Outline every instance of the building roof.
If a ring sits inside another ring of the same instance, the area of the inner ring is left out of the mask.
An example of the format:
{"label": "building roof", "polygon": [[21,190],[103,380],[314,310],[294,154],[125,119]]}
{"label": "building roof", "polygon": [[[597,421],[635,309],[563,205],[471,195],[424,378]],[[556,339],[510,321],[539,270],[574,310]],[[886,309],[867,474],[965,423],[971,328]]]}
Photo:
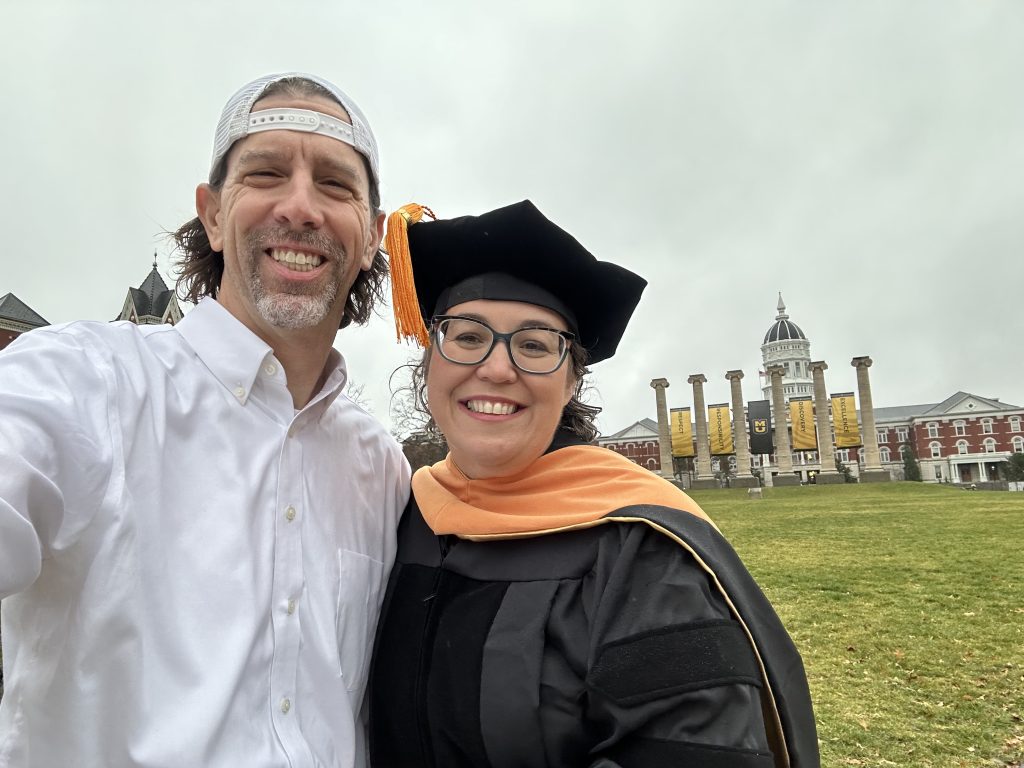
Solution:
{"label": "building roof", "polygon": [[874,412],[876,424],[880,424],[883,422],[907,422],[934,407],[935,404],[919,404],[912,405],[889,407],[875,407]]}
{"label": "building roof", "polygon": [[961,391],[958,392],[924,412],[920,415],[943,415],[949,413],[963,413],[973,411],[994,411],[1019,410],[1020,406],[1004,403],[994,398],[987,398]]}
{"label": "building roof", "polygon": [[[168,288],[158,271],[155,253],[153,266],[150,272],[138,288],[130,287],[128,293],[133,307],[138,318],[150,317],[155,318],[162,318],[169,304],[174,296],[174,291]],[[128,319],[124,315],[121,319]]]}
{"label": "building roof", "polygon": [[959,391],[939,403],[935,403],[879,408],[874,409],[876,424],[883,424],[897,422],[908,422],[917,418],[938,417],[955,414],[982,413],[996,411],[1023,410],[1020,406],[1005,403],[993,398],[987,398],[961,391]]}
{"label": "building roof", "polygon": [[136,309],[140,316],[145,315],[160,317],[166,308],[172,294],[158,271],[156,262],[154,258],[153,268],[138,289],[131,289]]}
{"label": "building roof", "polygon": [[29,325],[33,327],[42,327],[50,324],[46,320],[28,306],[12,293],[8,293],[0,298],[0,318]]}
{"label": "building roof", "polygon": [[769,328],[764,337],[763,344],[787,340],[807,340],[804,332],[794,323],[789,319],[782,296],[780,291],[777,307],[778,313],[775,323]]}
{"label": "building roof", "polygon": [[602,435],[599,440],[621,440],[656,437],[659,435],[659,429],[657,421],[648,418],[644,418],[611,435]]}

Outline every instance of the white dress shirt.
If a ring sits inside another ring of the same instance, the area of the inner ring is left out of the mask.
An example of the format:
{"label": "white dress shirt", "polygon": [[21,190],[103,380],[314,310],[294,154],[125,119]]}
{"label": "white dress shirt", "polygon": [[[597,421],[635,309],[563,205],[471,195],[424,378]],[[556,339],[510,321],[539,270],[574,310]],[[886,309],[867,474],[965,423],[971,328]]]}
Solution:
{"label": "white dress shirt", "polygon": [[130,766],[345,768],[363,763],[363,730],[358,721],[379,605],[395,551],[394,530],[409,493],[409,468],[399,448],[378,423],[341,393],[347,376],[342,356],[332,349],[327,383],[307,406],[296,413],[282,367],[269,348],[212,299],[205,300],[175,327],[78,322],[31,331],[0,354],[0,586],[5,694],[0,702],[0,766],[22,768],[120,768]]}

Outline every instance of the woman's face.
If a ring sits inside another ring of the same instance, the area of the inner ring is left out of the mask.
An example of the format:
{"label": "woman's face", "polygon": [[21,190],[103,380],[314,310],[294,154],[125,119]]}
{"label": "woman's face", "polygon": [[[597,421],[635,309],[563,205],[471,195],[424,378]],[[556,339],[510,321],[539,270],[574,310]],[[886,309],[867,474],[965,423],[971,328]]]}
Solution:
{"label": "woman's face", "polygon": [[[569,356],[557,370],[549,374],[527,374],[513,366],[506,343],[498,342],[488,357],[478,365],[461,365],[450,362],[440,355],[435,344],[432,349],[427,376],[427,399],[432,416],[448,443],[453,460],[468,477],[477,479],[513,475],[526,468],[548,448],[561,418],[563,408],[572,397],[576,385]],[[509,333],[524,327],[537,326],[567,330],[566,322],[556,312],[531,304],[509,301],[474,300],[450,307],[445,314],[474,317],[500,333]]]}

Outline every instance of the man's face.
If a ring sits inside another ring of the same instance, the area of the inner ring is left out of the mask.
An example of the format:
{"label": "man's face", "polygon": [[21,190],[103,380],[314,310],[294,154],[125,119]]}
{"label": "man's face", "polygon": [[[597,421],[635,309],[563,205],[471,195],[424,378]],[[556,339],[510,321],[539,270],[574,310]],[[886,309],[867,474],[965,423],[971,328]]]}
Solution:
{"label": "man's face", "polygon": [[[279,334],[281,330],[320,329],[332,333],[339,328],[349,290],[359,270],[369,269],[380,242],[384,215],[372,216],[369,201],[369,179],[363,158],[353,147],[329,137],[286,130],[274,130],[251,135],[237,142],[227,154],[225,180],[220,191],[201,184],[197,192],[197,208],[213,249],[224,252],[224,271],[218,301],[265,341]],[[315,110],[350,122],[342,108],[328,98],[276,95],[257,101],[252,110],[288,107]]]}

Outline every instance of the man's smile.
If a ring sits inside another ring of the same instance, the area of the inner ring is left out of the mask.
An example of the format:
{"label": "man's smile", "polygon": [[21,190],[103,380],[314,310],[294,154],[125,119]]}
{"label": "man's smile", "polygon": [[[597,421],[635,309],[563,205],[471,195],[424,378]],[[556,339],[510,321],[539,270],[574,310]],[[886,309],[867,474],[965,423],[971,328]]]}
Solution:
{"label": "man's smile", "polygon": [[272,259],[286,268],[293,271],[304,272],[312,271],[322,263],[323,257],[318,254],[305,252],[293,249],[279,248],[271,248],[268,252]]}

